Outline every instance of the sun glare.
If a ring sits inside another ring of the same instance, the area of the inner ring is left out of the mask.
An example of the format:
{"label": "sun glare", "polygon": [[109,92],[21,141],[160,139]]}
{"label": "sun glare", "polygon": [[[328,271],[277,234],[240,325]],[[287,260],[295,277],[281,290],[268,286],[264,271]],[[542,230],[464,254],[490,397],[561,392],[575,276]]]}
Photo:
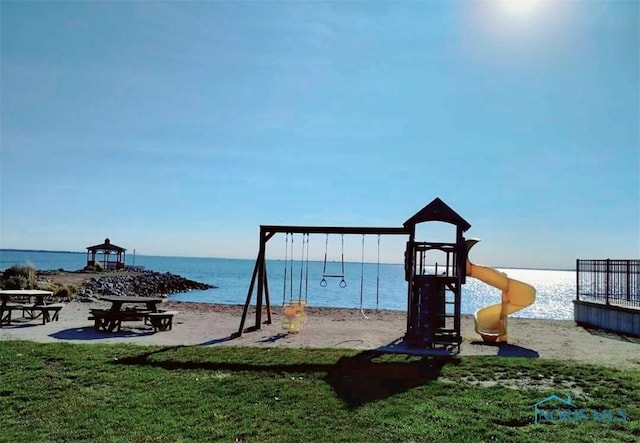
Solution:
{"label": "sun glare", "polygon": [[528,16],[532,14],[539,8],[541,1],[539,0],[503,0],[501,1],[504,11],[507,13],[514,16]]}

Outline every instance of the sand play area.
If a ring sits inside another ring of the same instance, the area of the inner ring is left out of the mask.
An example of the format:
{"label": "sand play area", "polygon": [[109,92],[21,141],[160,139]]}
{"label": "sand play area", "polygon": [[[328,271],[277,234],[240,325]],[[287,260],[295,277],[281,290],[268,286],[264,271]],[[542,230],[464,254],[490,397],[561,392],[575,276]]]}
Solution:
{"label": "sand play area", "polygon": [[[19,314],[15,315],[16,321],[0,329],[0,340],[26,340],[39,342],[100,343],[132,343],[142,345],[174,346],[178,345],[287,347],[373,349],[387,345],[401,338],[406,328],[406,314],[400,311],[367,312],[368,319],[358,310],[308,307],[308,323],[297,333],[287,333],[281,326],[283,315],[281,307],[273,307],[273,324],[263,326],[261,330],[247,333],[236,339],[230,339],[230,335],[238,330],[242,310],[242,306],[201,304],[165,301],[160,308],[178,311],[170,331],[156,332],[141,322],[125,322],[120,332],[99,332],[94,330],[93,321],[88,319],[91,309],[108,308],[110,304],[100,301],[87,302],[69,301],[62,309],[58,320],[42,325],[40,321],[22,319]],[[462,323],[463,342],[460,355],[470,356],[501,355],[564,360],[623,368],[640,369],[640,339],[577,327],[573,321],[540,320],[509,318],[509,342],[500,345],[482,343],[475,330],[472,316],[463,316]],[[252,326],[255,318],[250,314],[244,327]]]}

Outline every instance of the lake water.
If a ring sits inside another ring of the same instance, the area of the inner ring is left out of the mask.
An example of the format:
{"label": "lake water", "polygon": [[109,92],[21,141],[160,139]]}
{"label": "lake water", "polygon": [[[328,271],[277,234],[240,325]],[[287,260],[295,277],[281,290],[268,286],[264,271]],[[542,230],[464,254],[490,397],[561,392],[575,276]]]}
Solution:
{"label": "lake water", "polygon": [[[379,264],[379,273],[377,264],[365,263],[362,274],[362,263],[345,263],[346,288],[339,288],[339,279],[329,279],[327,287],[321,287],[323,262],[309,262],[308,279],[302,278],[302,295],[300,291],[300,261],[293,261],[293,280],[288,266],[285,299],[304,297],[305,291],[310,306],[360,308],[360,281],[363,274],[363,308],[367,310],[376,309],[406,310],[407,283],[404,279],[403,264]],[[134,264],[158,272],[170,272],[193,280],[219,286],[215,289],[170,295],[171,300],[209,303],[244,304],[255,262],[254,260],[210,258],[168,257],[136,255]],[[529,283],[537,289],[536,302],[531,306],[515,314],[515,317],[550,319],[573,319],[573,301],[576,291],[576,271],[513,269],[499,269],[510,277]],[[61,269],[71,271],[83,268],[86,263],[86,253],[41,252],[0,250],[0,271],[15,265],[33,264],[38,270]],[[481,307],[500,302],[500,291],[472,278],[468,278],[462,293],[462,314],[472,314]],[[271,301],[275,307],[283,302],[284,261],[268,259],[267,263]],[[327,273],[340,273],[340,262],[327,263]],[[126,263],[131,264],[131,256]],[[375,284],[379,275],[379,285]]]}

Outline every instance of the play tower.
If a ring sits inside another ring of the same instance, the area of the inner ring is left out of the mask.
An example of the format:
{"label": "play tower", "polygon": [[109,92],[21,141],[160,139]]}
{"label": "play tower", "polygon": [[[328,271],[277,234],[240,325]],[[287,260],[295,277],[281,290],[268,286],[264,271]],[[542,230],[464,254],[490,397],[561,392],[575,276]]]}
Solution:
{"label": "play tower", "polygon": [[[405,254],[405,277],[408,283],[408,296],[407,329],[405,337],[405,345],[411,348],[441,349],[451,351],[458,351],[462,340],[460,323],[461,315],[461,296],[462,286],[465,282],[467,253],[465,240],[463,233],[472,226],[440,199],[436,198],[403,224],[410,231]],[[451,243],[423,241],[416,240],[416,224],[434,221],[449,223],[456,227],[455,238]]]}

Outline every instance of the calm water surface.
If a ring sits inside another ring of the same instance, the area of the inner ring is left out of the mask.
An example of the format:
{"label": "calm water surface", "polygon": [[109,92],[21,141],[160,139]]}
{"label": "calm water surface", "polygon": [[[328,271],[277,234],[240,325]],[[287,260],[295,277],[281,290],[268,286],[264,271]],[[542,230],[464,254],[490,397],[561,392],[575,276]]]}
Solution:
{"label": "calm water surface", "polygon": [[[135,264],[157,272],[170,272],[194,280],[218,286],[216,289],[171,295],[171,300],[209,303],[242,304],[245,300],[254,265],[254,260],[210,258],[169,257],[136,255]],[[361,263],[345,263],[346,288],[339,288],[339,279],[329,279],[327,287],[320,287],[323,262],[309,262],[308,280],[304,269],[301,289],[300,262],[293,262],[293,280],[288,266],[286,289],[284,285],[284,261],[268,260],[267,265],[272,304],[279,305],[283,299],[306,297],[310,306],[360,308]],[[499,269],[510,277],[529,283],[537,289],[537,299],[533,305],[515,314],[515,317],[554,319],[573,319],[572,301],[575,296],[576,286],[575,271],[512,269]],[[405,310],[407,288],[402,264],[381,264],[378,271],[377,264],[364,264],[362,303],[364,309],[382,309]],[[16,264],[32,263],[39,270],[53,269],[78,270],[86,264],[86,253],[76,253],[14,251],[0,250],[0,271]],[[483,307],[500,301],[500,291],[470,277],[463,287],[462,302],[462,314],[471,314]],[[327,272],[340,272],[340,263],[327,263]],[[126,262],[131,265],[131,256]]]}

